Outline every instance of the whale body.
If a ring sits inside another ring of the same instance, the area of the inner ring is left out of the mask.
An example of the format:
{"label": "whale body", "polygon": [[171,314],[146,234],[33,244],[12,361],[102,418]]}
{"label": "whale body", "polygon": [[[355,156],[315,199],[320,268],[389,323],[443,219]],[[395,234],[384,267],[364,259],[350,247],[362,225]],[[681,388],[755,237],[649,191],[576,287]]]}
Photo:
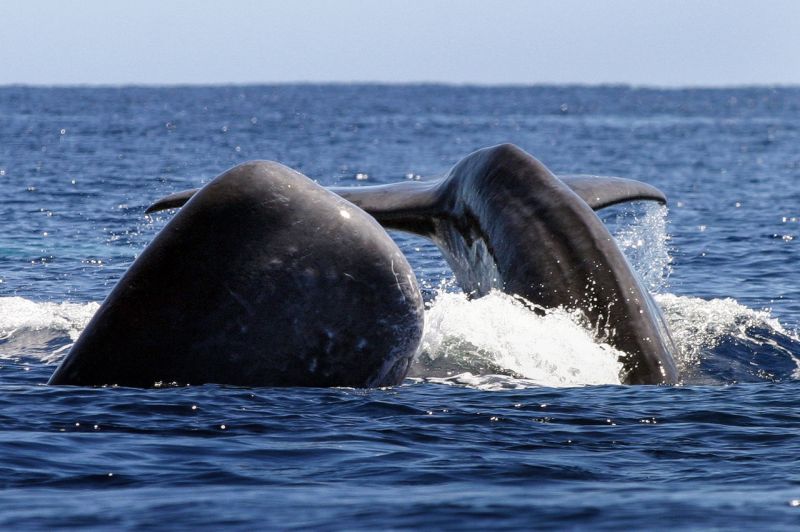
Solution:
{"label": "whale body", "polygon": [[423,305],[414,273],[399,249],[378,223],[360,209],[293,170],[274,162],[258,161],[237,166],[210,182],[162,229],[121,278],[50,379],[49,384],[151,386],[160,383],[192,384],[215,383],[248,386],[385,386],[403,382],[423,333]]}

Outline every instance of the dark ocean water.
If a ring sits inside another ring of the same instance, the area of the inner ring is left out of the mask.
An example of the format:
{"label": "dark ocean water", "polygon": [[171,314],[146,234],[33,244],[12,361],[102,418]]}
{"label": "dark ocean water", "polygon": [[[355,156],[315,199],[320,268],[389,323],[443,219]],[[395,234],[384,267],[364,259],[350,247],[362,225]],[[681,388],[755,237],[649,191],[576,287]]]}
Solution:
{"label": "dark ocean water", "polygon": [[[800,246],[800,89],[657,90],[609,87],[284,86],[169,88],[0,88],[0,528],[233,528],[394,529],[399,528],[794,529],[800,526]],[[679,347],[684,384],[672,387],[620,386],[615,357],[564,311],[539,317],[500,293],[469,302],[459,294],[437,249],[421,239],[393,233],[414,267],[428,303],[423,357],[447,362],[447,372],[420,369],[402,386],[381,390],[240,388],[219,386],[149,389],[48,387],[43,385],[111,287],[172,214],[144,217],[145,206],[167,193],[200,185],[236,163],[252,159],[275,159],[327,185],[373,184],[436,177],[473,150],[502,142],[515,142],[557,172],[626,176],[651,183],[667,193],[670,209],[634,204],[599,213],[661,303]]]}

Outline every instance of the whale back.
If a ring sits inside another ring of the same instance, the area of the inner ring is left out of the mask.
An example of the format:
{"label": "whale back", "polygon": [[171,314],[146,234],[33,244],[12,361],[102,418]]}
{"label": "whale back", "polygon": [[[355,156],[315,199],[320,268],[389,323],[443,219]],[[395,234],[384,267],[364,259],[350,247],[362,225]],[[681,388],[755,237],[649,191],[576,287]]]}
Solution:
{"label": "whale back", "polygon": [[231,169],[203,187],[161,231],[118,282],[51,379],[51,384],[151,386],[156,382],[189,384],[216,383],[239,385],[377,386],[398,384],[404,378],[422,335],[423,306],[415,278],[407,260],[381,226],[363,211],[296,172],[275,162],[252,162]]}

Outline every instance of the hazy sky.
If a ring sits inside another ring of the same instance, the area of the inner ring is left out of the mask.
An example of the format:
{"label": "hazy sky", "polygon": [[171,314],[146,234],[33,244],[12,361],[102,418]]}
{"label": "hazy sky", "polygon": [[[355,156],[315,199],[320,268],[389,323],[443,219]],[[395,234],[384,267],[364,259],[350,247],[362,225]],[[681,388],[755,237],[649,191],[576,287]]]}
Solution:
{"label": "hazy sky", "polygon": [[663,86],[754,84],[800,84],[800,0],[555,0],[551,1],[387,0],[262,0],[129,0],[0,0],[0,84],[154,84],[324,81],[435,82],[497,84],[564,83],[622,83]]}

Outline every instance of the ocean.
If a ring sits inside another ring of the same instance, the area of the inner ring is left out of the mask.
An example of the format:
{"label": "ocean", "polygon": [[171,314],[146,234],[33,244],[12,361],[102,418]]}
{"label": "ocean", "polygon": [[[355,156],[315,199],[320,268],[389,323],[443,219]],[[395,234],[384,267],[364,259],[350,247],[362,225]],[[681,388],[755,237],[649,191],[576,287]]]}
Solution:
{"label": "ocean", "polygon": [[[269,86],[54,88],[0,87],[0,528],[7,529],[376,529],[796,529],[800,524],[800,165],[800,88],[657,89],[616,86],[273,85]],[[279,160],[325,185],[354,186],[436,178],[473,150],[505,142],[517,144],[556,172],[622,176],[653,184],[668,195],[668,207],[636,202],[598,212],[662,308],[674,335],[683,382],[676,386],[626,386],[619,384],[617,357],[565,309],[539,316],[500,292],[470,301],[460,292],[437,247],[418,237],[392,232],[416,272],[426,303],[426,322],[419,363],[403,385],[384,389],[245,388],[215,385],[145,389],[46,387],[49,376],[120,276],[174,213],[143,214],[146,207],[165,194],[201,185],[239,162],[257,159]]]}

